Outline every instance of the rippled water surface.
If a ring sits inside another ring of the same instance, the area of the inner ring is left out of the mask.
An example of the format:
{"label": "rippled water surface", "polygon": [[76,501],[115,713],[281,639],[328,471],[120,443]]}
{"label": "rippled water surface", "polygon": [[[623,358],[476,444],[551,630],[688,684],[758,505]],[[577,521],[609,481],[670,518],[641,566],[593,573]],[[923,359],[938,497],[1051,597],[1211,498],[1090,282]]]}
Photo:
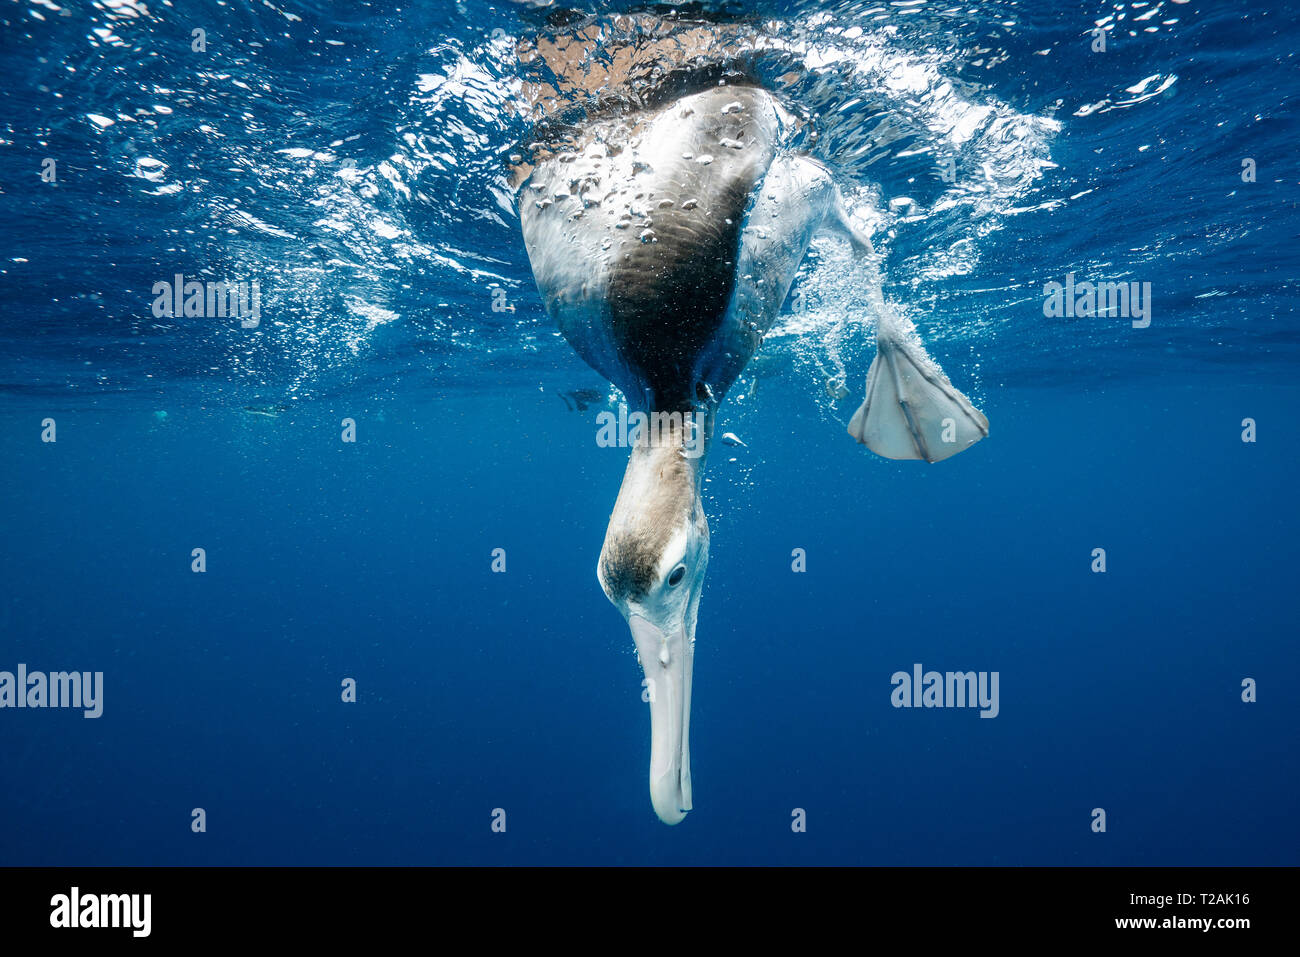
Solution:
{"label": "rippled water surface", "polygon": [[[1297,173],[1289,160],[1296,124],[1293,16],[1280,8],[1173,2],[1096,4],[738,3],[704,23],[685,15],[667,25],[630,4],[599,5],[562,17],[537,5],[475,2],[414,4],[41,3],[4,10],[4,281],[15,309],[3,325],[2,387],[79,404],[122,392],[181,401],[277,402],[356,389],[372,395],[414,383],[482,387],[486,369],[495,380],[546,383],[570,358],[540,309],[519,239],[507,167],[537,118],[521,91],[541,74],[529,53],[540,39],[593,38],[581,55],[598,77],[616,51],[643,49],[648,34],[682,41],[670,59],[662,42],[631,70],[638,92],[651,91],[669,67],[743,66],[811,121],[804,145],[831,167],[883,254],[887,296],[910,313],[938,354],[957,356],[985,388],[1074,377],[1274,368],[1294,357]],[[763,356],[817,377],[859,357],[870,315],[839,269],[836,243],[820,241]],[[260,281],[265,322],[255,335],[216,321],[154,318],[151,287],[174,274]],[[1122,322],[1044,319],[1041,286],[1070,272],[1102,280],[1153,283],[1153,325],[1139,334]],[[567,92],[552,112],[580,110],[610,87]],[[57,184],[39,179],[46,156],[57,161]],[[1256,160],[1256,182],[1242,182],[1242,160]],[[192,30],[205,29],[206,52],[194,52]],[[1106,51],[1093,52],[1095,26],[1105,32]]]}

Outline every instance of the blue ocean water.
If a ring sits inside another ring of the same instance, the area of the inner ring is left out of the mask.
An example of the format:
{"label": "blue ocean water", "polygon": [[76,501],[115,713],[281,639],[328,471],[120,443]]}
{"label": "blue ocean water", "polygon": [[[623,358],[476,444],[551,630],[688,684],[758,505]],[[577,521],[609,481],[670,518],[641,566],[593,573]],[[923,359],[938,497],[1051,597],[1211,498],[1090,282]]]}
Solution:
{"label": "blue ocean water", "polygon": [[[610,45],[625,40],[633,4],[592,4],[564,23],[547,4],[37,2],[11,4],[0,14],[0,280],[9,306],[0,322],[0,669],[103,671],[103,712],[0,708],[0,864],[1297,864],[1296,506],[1298,190],[1296,16],[1284,3],[732,3],[724,10],[754,44],[753,70],[816,121],[808,148],[831,168],[882,255],[883,293],[992,423],[989,439],[938,465],[877,459],[844,434],[872,354],[870,313],[836,239],[818,239],[779,323],[720,411],[719,426],[747,443],[713,449],[705,498],[713,539],[697,635],[691,746],[695,810],[672,829],[655,819],[646,790],[650,723],[628,628],[600,591],[594,568],[627,453],[596,444],[596,414],[619,403],[545,317],[529,269],[507,180],[509,157],[529,135],[519,42],[587,23]],[[154,315],[154,285],[174,276],[260,282],[261,321]],[[914,668],[998,672],[1000,710],[893,707],[891,675]],[[1151,283],[1149,326],[1118,317],[1045,315],[1043,288],[1074,280]]]}

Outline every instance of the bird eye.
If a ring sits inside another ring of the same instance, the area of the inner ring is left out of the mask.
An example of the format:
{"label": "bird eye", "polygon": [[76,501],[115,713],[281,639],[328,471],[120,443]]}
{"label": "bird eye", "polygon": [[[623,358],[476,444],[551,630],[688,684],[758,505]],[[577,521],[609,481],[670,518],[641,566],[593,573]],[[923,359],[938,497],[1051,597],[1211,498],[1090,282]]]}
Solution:
{"label": "bird eye", "polygon": [[669,587],[674,587],[680,584],[684,577],[686,572],[686,568],[684,564],[679,564],[670,574],[667,583]]}

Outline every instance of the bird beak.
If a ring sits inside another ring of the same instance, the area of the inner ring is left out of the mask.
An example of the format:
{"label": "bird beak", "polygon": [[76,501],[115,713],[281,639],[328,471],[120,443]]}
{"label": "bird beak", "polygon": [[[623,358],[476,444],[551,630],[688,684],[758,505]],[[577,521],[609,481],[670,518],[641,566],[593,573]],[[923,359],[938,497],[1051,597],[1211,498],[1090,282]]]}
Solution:
{"label": "bird beak", "polygon": [[689,751],[689,727],[693,662],[693,624],[677,623],[666,631],[639,615],[631,614],[628,620],[646,679],[651,715],[651,750],[649,784],[652,804],[661,821],[670,825],[680,823],[692,806],[692,798]]}

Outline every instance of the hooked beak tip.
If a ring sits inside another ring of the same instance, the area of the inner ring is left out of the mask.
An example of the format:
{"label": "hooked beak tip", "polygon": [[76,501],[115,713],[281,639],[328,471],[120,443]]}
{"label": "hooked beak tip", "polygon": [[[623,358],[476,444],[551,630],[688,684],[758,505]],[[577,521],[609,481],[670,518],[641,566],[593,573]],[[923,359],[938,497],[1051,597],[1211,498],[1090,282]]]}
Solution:
{"label": "hooked beak tip", "polygon": [[651,784],[651,800],[656,814],[662,822],[670,826],[678,824],[683,821],[690,810],[689,801],[684,798],[683,790],[677,781],[664,778]]}

